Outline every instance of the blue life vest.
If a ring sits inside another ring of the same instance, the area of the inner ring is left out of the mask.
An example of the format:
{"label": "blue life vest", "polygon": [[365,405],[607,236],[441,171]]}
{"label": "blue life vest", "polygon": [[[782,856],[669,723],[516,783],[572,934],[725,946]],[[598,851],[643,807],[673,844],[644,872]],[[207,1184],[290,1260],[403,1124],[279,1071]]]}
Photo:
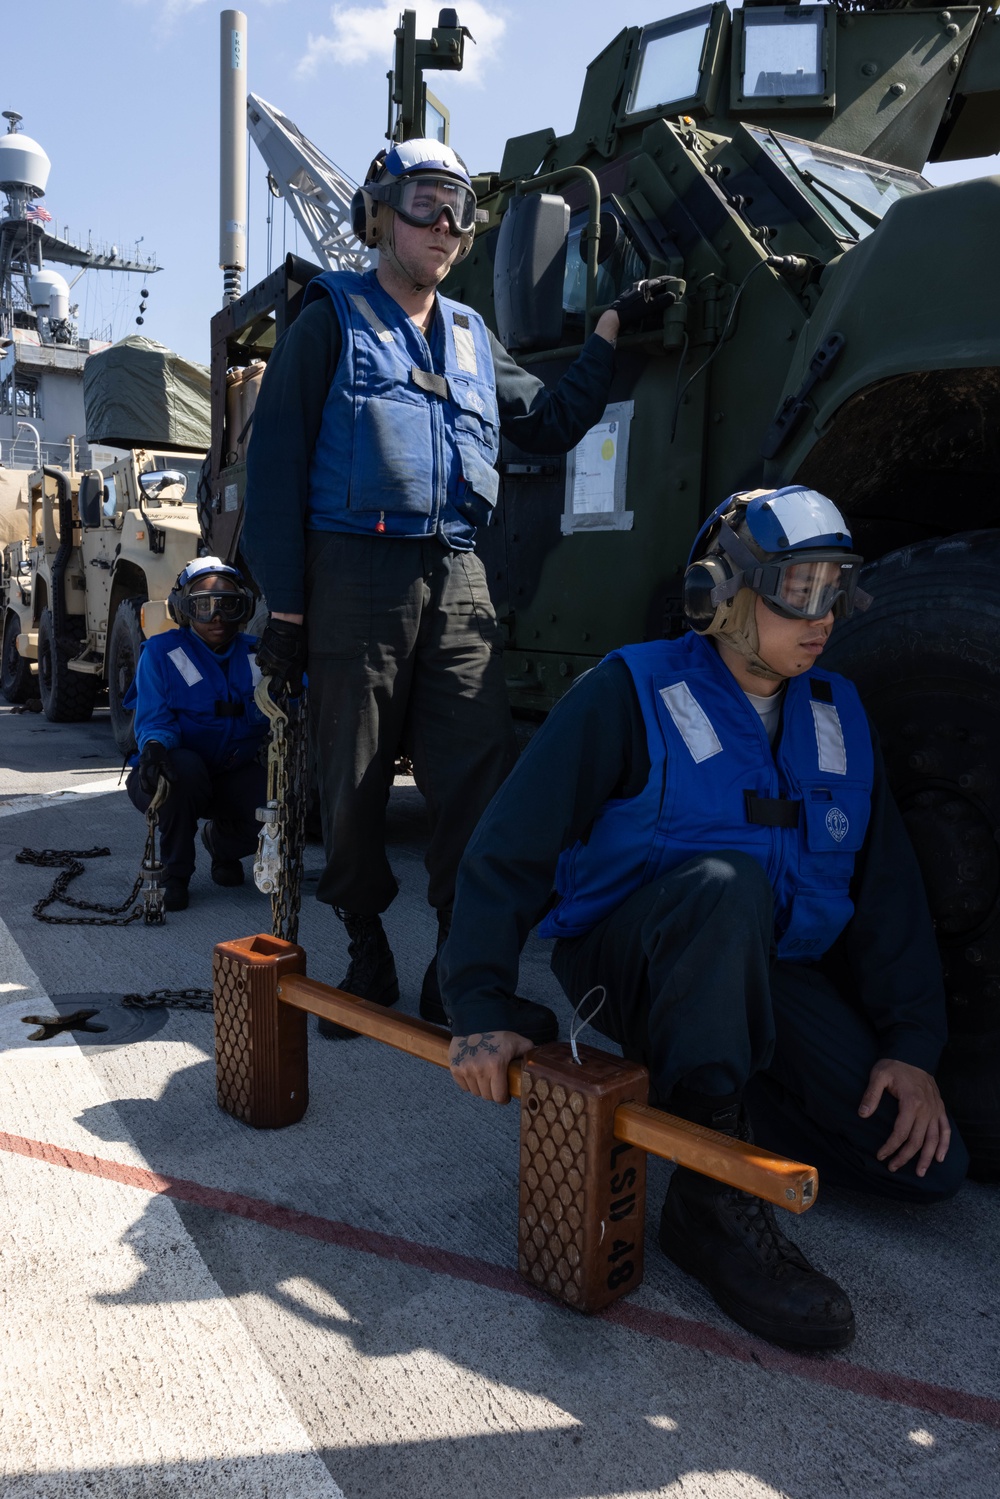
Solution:
{"label": "blue life vest", "polygon": [[322,295],[331,296],[342,331],[342,353],[326,401],[310,468],[307,525],[311,529],[417,537],[439,534],[460,549],[472,549],[477,527],[489,523],[498,493],[499,420],[492,353],[484,320],[470,308],[437,294],[438,340],[444,343],[444,371],[435,371],[429,343],[400,306],[380,286],[374,273],[328,272],[313,279],[305,289],[304,305]]}
{"label": "blue life vest", "polygon": [[254,656],[255,637],[240,633],[225,651],[216,653],[188,627],[156,634],[143,644],[135,677],[122,703],[126,710],[135,709],[135,733],[140,752],[148,741],[157,740],[169,748],[184,748],[197,752],[212,772],[236,769],[252,761],[268,731],[267,720],[257,707],[252,694],[261,675]]}
{"label": "blue life vest", "polygon": [[787,682],[781,733],[773,752],[761,719],[712,645],[694,632],[680,640],[630,646],[611,654],[625,661],[633,677],[647,732],[651,771],[646,787],[637,796],[606,802],[586,839],[560,854],[555,880],[560,902],[542,921],[539,934],[549,937],[578,936],[590,930],[638,890],[694,856],[730,849],[752,855],[767,872],[774,895],[774,936],[779,959],[813,962],[828,950],[854,913],[848,888],[869,821],[874,759],[868,722],[855,687],[843,677],[817,668]]}

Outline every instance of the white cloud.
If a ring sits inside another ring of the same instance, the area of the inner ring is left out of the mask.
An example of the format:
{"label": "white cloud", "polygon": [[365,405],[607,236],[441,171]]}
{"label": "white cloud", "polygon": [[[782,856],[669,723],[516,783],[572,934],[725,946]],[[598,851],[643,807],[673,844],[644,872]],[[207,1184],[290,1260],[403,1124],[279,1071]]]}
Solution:
{"label": "white cloud", "polygon": [[156,13],[153,24],[162,40],[170,35],[176,22],[205,3],[205,0],[127,0],[135,8],[154,8]]}
{"label": "white cloud", "polygon": [[[331,12],[332,29],[329,35],[309,35],[307,49],[297,67],[299,76],[310,76],[329,61],[346,67],[361,64],[373,59],[392,61],[394,34],[400,15],[399,0],[378,5],[335,5]],[[486,66],[496,55],[506,28],[505,16],[475,0],[466,0],[457,6],[460,22],[469,28],[475,39],[474,44],[466,38],[463,71],[457,74],[442,73],[439,77],[481,86]],[[416,3],[417,34],[426,38],[437,23],[440,4]],[[434,92],[434,72],[425,74]]]}
{"label": "white cloud", "polygon": [[[156,12],[156,22],[164,32],[169,31],[177,20],[205,4],[207,0],[127,0],[134,8],[153,8]],[[288,3],[288,0],[255,0],[264,9]]]}
{"label": "white cloud", "polygon": [[[181,15],[196,8],[206,0],[158,0],[157,7],[159,14],[159,18],[162,22],[169,23]],[[149,5],[151,0],[130,0],[131,4],[142,7]]]}
{"label": "white cloud", "polygon": [[[134,8],[153,12],[151,23],[154,33],[162,43],[174,36],[180,23],[189,15],[202,9],[207,0],[124,0]],[[286,4],[289,0],[254,0],[263,10]],[[253,17],[251,12],[250,21],[251,36],[253,31]]]}

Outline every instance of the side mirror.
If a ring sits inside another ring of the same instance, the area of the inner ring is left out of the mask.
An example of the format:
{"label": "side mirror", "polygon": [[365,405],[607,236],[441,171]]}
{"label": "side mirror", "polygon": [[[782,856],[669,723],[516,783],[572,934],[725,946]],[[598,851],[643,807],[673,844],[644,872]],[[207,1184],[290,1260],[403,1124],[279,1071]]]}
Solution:
{"label": "side mirror", "polygon": [[81,523],[85,528],[92,528],[101,526],[102,506],[104,491],[104,478],[99,472],[91,471],[82,475],[79,486],[78,497],[78,507]]}
{"label": "side mirror", "polygon": [[180,470],[160,470],[139,474],[139,484],[144,496],[151,499],[174,501],[182,501],[187,487],[187,476]]}
{"label": "side mirror", "polygon": [[564,199],[555,195],[533,192],[512,197],[499,228],[494,267],[495,311],[500,342],[510,351],[555,347],[562,337],[564,320],[563,295],[570,210]]}

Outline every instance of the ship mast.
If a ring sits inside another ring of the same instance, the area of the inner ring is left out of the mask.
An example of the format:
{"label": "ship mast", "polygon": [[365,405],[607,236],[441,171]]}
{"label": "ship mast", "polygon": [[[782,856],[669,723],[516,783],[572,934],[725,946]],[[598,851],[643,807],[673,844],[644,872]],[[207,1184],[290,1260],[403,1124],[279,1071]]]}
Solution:
{"label": "ship mast", "polygon": [[[11,341],[15,327],[36,328],[39,324],[38,303],[33,303],[31,285],[40,274],[46,261],[79,268],[80,274],[90,269],[129,272],[149,276],[162,269],[152,259],[123,257],[116,246],[79,245],[50,230],[51,217],[36,201],[44,196],[51,162],[42,148],[21,131],[22,116],[12,109],[1,112],[8,125],[6,134],[0,137],[0,190],[7,202],[0,215],[0,341]],[[68,323],[68,307],[65,317],[43,318],[45,341],[75,343],[75,331]]]}

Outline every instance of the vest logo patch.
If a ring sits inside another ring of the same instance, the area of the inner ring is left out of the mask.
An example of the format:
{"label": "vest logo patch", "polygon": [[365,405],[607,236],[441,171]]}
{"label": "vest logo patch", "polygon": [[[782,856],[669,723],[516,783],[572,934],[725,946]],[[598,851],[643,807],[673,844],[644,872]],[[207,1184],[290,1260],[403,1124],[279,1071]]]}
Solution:
{"label": "vest logo patch", "polygon": [[485,403],[477,391],[471,390],[466,393],[466,399],[469,405],[473,407],[482,416],[485,411]]}
{"label": "vest logo patch", "polygon": [[828,832],[837,844],[841,843],[849,831],[849,820],[842,810],[837,807],[833,807],[826,813],[825,824]]}

